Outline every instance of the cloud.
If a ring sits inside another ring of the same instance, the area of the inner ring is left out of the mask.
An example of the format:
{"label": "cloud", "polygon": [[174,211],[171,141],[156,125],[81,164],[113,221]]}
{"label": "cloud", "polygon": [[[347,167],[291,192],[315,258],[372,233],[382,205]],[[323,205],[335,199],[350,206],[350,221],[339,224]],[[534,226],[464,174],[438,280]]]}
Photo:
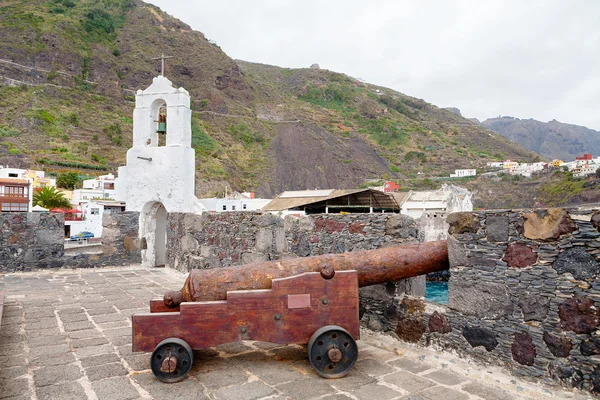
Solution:
{"label": "cloud", "polygon": [[452,106],[460,108],[464,116],[482,119],[502,115],[546,121],[554,119],[600,130],[600,2],[593,0],[578,0],[567,2],[561,0],[529,1],[506,0],[501,2],[456,0],[393,1],[319,0],[268,0],[258,1],[226,0],[218,2],[171,0],[152,0],[153,4],[190,25],[218,43],[229,56],[238,59],[287,67],[307,67],[317,62],[321,67],[340,72],[423,99],[441,107]]}

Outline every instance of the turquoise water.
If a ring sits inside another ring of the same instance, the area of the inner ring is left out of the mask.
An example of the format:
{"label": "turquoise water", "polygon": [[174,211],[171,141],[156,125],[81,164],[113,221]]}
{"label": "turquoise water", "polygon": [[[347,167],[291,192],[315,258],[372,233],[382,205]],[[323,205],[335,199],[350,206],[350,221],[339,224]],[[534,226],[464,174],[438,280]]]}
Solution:
{"label": "turquoise water", "polygon": [[448,304],[448,282],[429,282],[429,280],[426,284],[426,292],[425,299],[428,301],[443,304]]}

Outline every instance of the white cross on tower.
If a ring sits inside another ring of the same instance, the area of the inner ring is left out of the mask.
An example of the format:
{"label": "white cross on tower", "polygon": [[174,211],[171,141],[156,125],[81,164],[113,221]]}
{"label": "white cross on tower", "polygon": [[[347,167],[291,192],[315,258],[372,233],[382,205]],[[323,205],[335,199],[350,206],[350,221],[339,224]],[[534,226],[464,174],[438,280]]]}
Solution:
{"label": "white cross on tower", "polygon": [[161,61],[161,76],[165,77],[164,76],[164,60],[169,58],[173,58],[173,56],[165,56],[163,52],[161,56],[162,57],[152,58],[152,60],[156,60],[160,59]]}

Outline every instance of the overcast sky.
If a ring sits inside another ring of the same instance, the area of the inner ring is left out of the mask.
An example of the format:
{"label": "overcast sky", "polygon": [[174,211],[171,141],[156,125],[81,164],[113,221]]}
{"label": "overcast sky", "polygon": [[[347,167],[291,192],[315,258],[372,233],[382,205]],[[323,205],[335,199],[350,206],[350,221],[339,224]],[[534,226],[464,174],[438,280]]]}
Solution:
{"label": "overcast sky", "polygon": [[600,130],[600,0],[527,0],[475,1],[443,0],[437,1],[273,0],[253,1],[243,0],[197,1],[181,0],[149,0],[154,4],[214,40],[232,58],[287,67],[307,67],[316,62],[323,68],[343,73],[420,98],[441,107],[458,107],[464,116],[482,119],[503,115],[547,121],[554,119]]}

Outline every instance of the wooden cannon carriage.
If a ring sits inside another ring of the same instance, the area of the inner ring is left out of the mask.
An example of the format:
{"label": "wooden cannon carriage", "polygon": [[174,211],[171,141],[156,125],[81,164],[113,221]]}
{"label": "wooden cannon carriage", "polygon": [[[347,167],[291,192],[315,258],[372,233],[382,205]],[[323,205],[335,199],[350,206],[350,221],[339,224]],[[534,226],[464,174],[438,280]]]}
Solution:
{"label": "wooden cannon carriage", "polygon": [[[352,253],[293,259],[211,270],[192,270],[181,291],[168,292],[164,299],[150,300],[150,313],[136,314],[132,317],[133,352],[152,352],[150,363],[154,375],[163,382],[176,382],[185,378],[192,367],[194,349],[201,349],[243,340],[253,340],[283,344],[308,344],[308,358],[317,373],[326,378],[339,378],[349,373],[358,358],[359,320],[358,287],[419,275],[448,268],[446,242],[428,243]],[[251,279],[256,272],[257,278]]]}

